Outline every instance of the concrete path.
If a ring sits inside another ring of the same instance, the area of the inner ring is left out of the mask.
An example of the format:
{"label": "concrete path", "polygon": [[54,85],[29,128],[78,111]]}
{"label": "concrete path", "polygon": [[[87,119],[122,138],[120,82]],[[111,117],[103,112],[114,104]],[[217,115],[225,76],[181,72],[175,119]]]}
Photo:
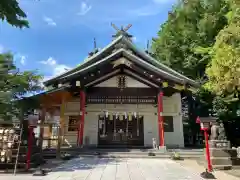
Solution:
{"label": "concrete path", "polygon": [[45,177],[35,177],[28,175],[20,175],[15,177],[11,176],[4,176],[4,177],[0,175],[0,179],[13,180],[71,180],[202,180],[199,176],[199,174],[192,171],[187,168],[182,167],[181,165],[172,161],[168,159],[140,159],[136,158],[132,159],[122,158],[124,159],[98,158],[76,158],[78,159],[73,159],[60,166],[55,169]]}

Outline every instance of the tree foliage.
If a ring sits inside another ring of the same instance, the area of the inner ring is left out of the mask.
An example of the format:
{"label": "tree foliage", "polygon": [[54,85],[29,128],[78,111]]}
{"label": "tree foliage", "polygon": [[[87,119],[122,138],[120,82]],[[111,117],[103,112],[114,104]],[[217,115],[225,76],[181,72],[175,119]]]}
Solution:
{"label": "tree foliage", "polygon": [[193,97],[188,97],[189,106],[192,107],[189,116],[189,123],[192,125],[190,129],[194,129],[196,115],[203,116],[214,115],[229,122],[232,122],[239,118],[238,113],[240,106],[239,96],[240,84],[240,25],[240,0],[180,0],[169,14],[168,19],[161,27],[156,38],[153,38],[152,50],[154,55],[157,60],[169,66],[179,72],[195,80],[199,80],[200,83],[204,84]]}
{"label": "tree foliage", "polygon": [[211,89],[218,94],[222,95],[226,95],[228,96],[233,94],[233,100],[240,100],[238,96],[240,91],[240,5],[236,3],[238,1],[229,1],[231,9],[227,15],[229,24],[220,32],[216,38],[216,41],[213,47],[211,52],[212,60],[209,64],[209,66],[206,71],[209,78],[209,82],[206,85],[207,88]]}
{"label": "tree foliage", "polygon": [[0,19],[1,17],[2,21],[6,21],[13,26],[15,26],[21,28],[25,27],[29,27],[29,24],[27,20],[26,21],[27,16],[23,10],[21,9],[17,0],[1,0],[0,3]]}
{"label": "tree foliage", "polygon": [[[194,79],[202,79],[205,75],[205,70],[206,66],[210,60],[210,56],[208,54],[206,50],[213,45],[215,41],[215,37],[219,32],[227,23],[227,19],[225,16],[228,11],[228,4],[223,0],[192,0],[186,1],[180,1],[175,7],[169,14],[168,20],[162,25],[160,30],[158,33],[158,37],[153,39],[152,49],[156,59],[187,76]],[[203,51],[206,53],[199,53],[199,51]]]}
{"label": "tree foliage", "polygon": [[18,117],[19,113],[20,113],[20,109],[24,111],[31,107],[32,109],[34,105],[34,102],[27,101],[29,102],[23,101],[24,94],[25,95],[28,93],[33,93],[38,91],[42,89],[39,81],[41,80],[42,76],[38,75],[36,72],[32,71],[28,71],[20,72],[18,68],[14,65],[13,59],[13,55],[9,53],[3,53],[5,54],[0,54],[0,119],[7,120],[8,120],[14,117]]}

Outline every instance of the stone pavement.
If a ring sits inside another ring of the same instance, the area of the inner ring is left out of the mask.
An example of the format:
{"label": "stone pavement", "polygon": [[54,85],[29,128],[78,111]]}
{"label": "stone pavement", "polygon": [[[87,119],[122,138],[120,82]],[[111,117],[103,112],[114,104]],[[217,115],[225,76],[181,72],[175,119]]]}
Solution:
{"label": "stone pavement", "polygon": [[25,175],[9,176],[11,175],[6,176],[0,175],[0,179],[7,180],[202,180],[199,176],[199,174],[194,172],[188,168],[185,168],[179,164],[169,159],[146,159],[132,158],[134,159],[127,158],[119,159],[103,158],[99,158],[79,158],[73,159],[60,166],[55,168],[51,173],[44,177],[34,177],[30,175]]}
{"label": "stone pavement", "polygon": [[[240,169],[232,169],[234,170],[218,171],[214,171],[213,173],[217,180],[240,180]],[[196,160],[185,159],[184,161],[178,161],[178,163],[182,166],[187,167],[185,168],[190,168],[195,171],[199,174],[205,170],[203,169],[207,168],[203,166],[198,164]]]}

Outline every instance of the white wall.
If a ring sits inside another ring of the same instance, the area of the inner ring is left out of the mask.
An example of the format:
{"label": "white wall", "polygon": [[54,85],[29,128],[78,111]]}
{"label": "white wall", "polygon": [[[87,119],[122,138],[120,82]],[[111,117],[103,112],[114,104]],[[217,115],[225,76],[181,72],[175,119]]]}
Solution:
{"label": "white wall", "polygon": [[[98,139],[97,135],[98,131],[98,115],[104,111],[102,110],[108,110],[109,113],[114,113],[118,112],[122,113],[127,112],[138,112],[144,116],[144,142],[145,146],[152,146],[152,138],[158,138],[158,123],[157,108],[152,105],[143,104],[141,105],[130,105],[128,104],[124,105],[118,104],[120,105],[108,104],[89,104],[86,109],[87,114],[85,115],[84,138],[84,144],[87,135],[89,138],[89,145],[97,145],[97,141]],[[177,93],[172,96],[163,98],[163,116],[173,116],[174,128],[174,132],[165,132],[165,144],[168,146],[175,146],[184,147],[183,126],[182,122],[181,109],[181,97],[179,93]],[[70,115],[78,115],[80,107],[78,101],[74,102],[70,102],[66,104],[66,112],[65,114],[67,118]],[[69,142],[76,143],[77,134],[75,137],[73,135],[78,133],[74,132],[68,133],[66,127],[65,131],[65,135]],[[65,123],[68,124],[68,122]]]}
{"label": "white wall", "polygon": [[175,93],[170,98],[164,97],[163,102],[163,115],[166,116],[173,116],[174,128],[174,132],[165,132],[165,144],[168,146],[175,146],[184,147],[184,141],[183,128],[181,108],[181,96],[179,93]]}

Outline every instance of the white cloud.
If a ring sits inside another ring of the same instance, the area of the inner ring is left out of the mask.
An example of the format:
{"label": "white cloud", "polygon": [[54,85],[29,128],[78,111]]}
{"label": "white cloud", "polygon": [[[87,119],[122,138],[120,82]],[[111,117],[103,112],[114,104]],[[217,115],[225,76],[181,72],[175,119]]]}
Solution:
{"label": "white cloud", "polygon": [[50,57],[48,59],[44,61],[40,61],[41,64],[53,66],[57,64],[56,60],[54,58]]}
{"label": "white cloud", "polygon": [[20,63],[23,65],[25,65],[26,61],[26,56],[22,55],[20,58]]}
{"label": "white cloud", "polygon": [[14,59],[15,63],[19,63],[23,66],[26,64],[27,60],[27,56],[21,53],[17,53],[14,55]]}
{"label": "white cloud", "polygon": [[57,24],[56,23],[52,18],[48,17],[45,16],[43,19],[49,26],[56,26]]}
{"label": "white cloud", "polygon": [[61,74],[69,70],[70,69],[71,69],[70,67],[64,64],[58,64],[56,60],[52,57],[50,57],[46,60],[38,62],[46,66],[47,70],[51,72],[50,74],[52,75],[48,76],[45,76],[43,81],[45,81],[53,77]]}
{"label": "white cloud", "polygon": [[71,68],[69,66],[62,64],[57,64],[54,69],[53,72],[54,76],[61,74],[69,70]]}
{"label": "white cloud", "polygon": [[92,8],[92,6],[87,4],[86,2],[82,2],[80,7],[80,11],[76,14],[80,15],[84,15],[88,13]]}

